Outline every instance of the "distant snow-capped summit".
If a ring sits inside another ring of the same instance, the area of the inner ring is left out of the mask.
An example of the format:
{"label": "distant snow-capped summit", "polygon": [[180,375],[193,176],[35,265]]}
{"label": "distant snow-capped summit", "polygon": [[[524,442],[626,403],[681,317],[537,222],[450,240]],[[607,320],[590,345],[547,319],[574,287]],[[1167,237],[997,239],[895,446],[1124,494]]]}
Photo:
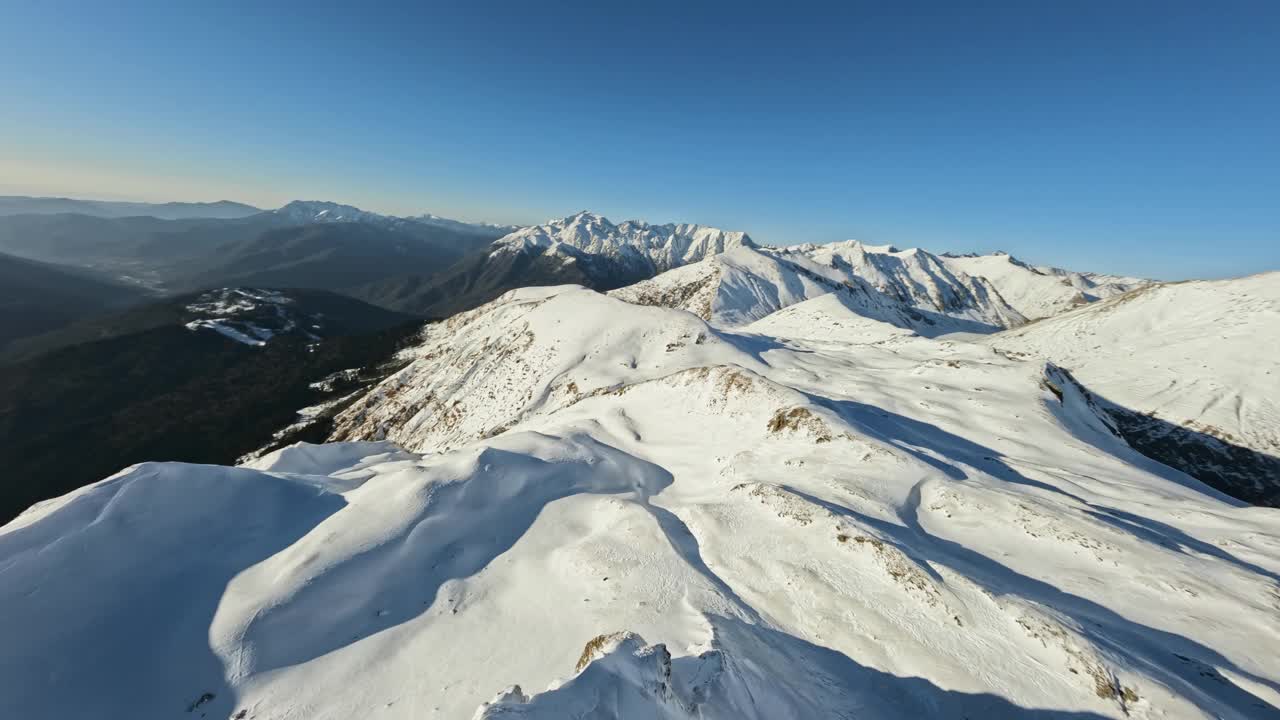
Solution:
{"label": "distant snow-capped summit", "polygon": [[564,218],[521,229],[497,240],[494,251],[527,251],[559,253],[571,257],[587,254],[606,257],[636,267],[644,267],[650,275],[693,262],[736,247],[755,247],[754,243],[746,233],[687,223],[654,225],[634,219],[616,225],[601,215],[588,211],[582,211]]}
{"label": "distant snow-capped summit", "polygon": [[463,232],[481,232],[487,234],[505,235],[519,230],[521,226],[515,225],[506,225],[481,222],[477,223],[467,222],[439,216],[429,213],[406,218],[420,223]]}
{"label": "distant snow-capped summit", "polygon": [[278,215],[300,223],[339,222],[374,222],[381,223],[398,219],[393,217],[362,210],[353,206],[325,201],[313,201],[295,200],[272,212]]}
{"label": "distant snow-capped summit", "polygon": [[517,230],[518,226],[472,223],[447,218],[428,213],[422,215],[403,217],[376,213],[348,205],[326,201],[315,201],[295,200],[278,209],[271,212],[290,221],[303,224],[353,222],[373,224],[385,227],[401,227],[409,224],[426,225],[461,232],[498,237]]}

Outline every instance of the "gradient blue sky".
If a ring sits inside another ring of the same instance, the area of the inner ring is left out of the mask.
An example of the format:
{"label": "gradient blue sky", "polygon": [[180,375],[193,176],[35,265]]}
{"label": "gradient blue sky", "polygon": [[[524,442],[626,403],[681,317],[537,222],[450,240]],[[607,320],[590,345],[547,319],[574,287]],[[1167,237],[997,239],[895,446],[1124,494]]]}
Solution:
{"label": "gradient blue sky", "polygon": [[272,207],[294,198],[333,199],[399,215],[427,211],[470,219],[528,223],[590,207],[616,220],[693,221],[748,231],[760,241],[780,243],[854,238],[941,251],[1007,250],[1030,261],[1164,278],[1215,277],[1280,268],[1280,2],[989,2],[776,4],[646,2],[613,9],[596,2],[414,3],[75,2],[0,0],[0,192],[155,200],[229,198]]}

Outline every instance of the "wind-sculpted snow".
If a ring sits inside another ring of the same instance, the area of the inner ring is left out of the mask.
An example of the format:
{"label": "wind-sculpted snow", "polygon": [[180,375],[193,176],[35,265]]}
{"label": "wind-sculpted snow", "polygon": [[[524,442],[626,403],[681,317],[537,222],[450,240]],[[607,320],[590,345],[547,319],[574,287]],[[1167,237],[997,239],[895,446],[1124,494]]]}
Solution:
{"label": "wind-sculpted snow", "polygon": [[138,717],[325,718],[553,718],[1280,717],[1280,513],[1234,500],[1129,448],[1090,395],[1053,365],[979,343],[932,340],[878,320],[837,292],[801,299],[733,331],[679,309],[638,305],[575,287],[525,289],[426,329],[414,360],[339,417],[340,444],[289,447],[239,468],[151,463],[34,509],[0,531],[0,718]]}

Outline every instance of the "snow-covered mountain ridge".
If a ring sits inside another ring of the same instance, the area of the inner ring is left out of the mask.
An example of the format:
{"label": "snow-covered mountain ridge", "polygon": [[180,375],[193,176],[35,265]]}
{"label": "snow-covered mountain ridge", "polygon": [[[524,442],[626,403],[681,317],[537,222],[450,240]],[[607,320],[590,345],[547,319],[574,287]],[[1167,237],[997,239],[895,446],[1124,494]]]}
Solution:
{"label": "snow-covered mountain ridge", "polygon": [[[852,240],[829,243],[772,247],[756,245],[747,233],[687,223],[652,224],[635,219],[616,224],[590,210],[524,228],[459,222],[428,214],[403,218],[371,213],[352,206],[320,201],[295,201],[272,212],[300,223],[361,222],[395,229],[417,222],[464,232],[502,234],[489,249],[488,267],[467,268],[469,284],[513,287],[508,276],[531,264],[539,267],[530,273],[533,282],[573,282],[605,290],[649,279],[675,268],[708,260],[719,254],[749,247],[793,266],[786,274],[799,273],[844,284],[869,283],[869,288],[924,313],[939,313],[949,319],[931,334],[961,330],[984,332],[1015,326],[1142,286],[1146,280],[1031,266],[1001,252],[991,255],[935,255],[917,248],[902,250],[890,245],[872,245]],[[639,288],[648,296],[669,294],[671,288]],[[724,317],[713,318],[719,324],[738,314],[728,306]],[[915,322],[916,329],[928,332],[929,322]],[[813,297],[807,287],[796,297]],[[703,277],[712,271],[708,270],[689,274]]]}
{"label": "snow-covered mountain ridge", "polygon": [[543,224],[520,229],[496,241],[492,253],[532,251],[558,253],[571,257],[586,255],[600,256],[631,266],[643,266],[652,275],[738,247],[753,247],[754,243],[746,233],[692,224],[651,225],[642,221],[630,220],[616,225],[603,216],[587,211]]}
{"label": "snow-covered mountain ridge", "polygon": [[986,279],[952,271],[935,256],[918,249],[899,253],[851,241],[824,245],[802,245],[777,248],[744,247],[706,258],[701,262],[613,292],[627,301],[686,309],[717,326],[730,327],[749,323],[789,305],[832,292],[840,293],[864,308],[866,316],[931,336],[959,331],[987,332],[1023,324],[1025,320]]}
{"label": "snow-covered mountain ridge", "polygon": [[447,316],[482,305],[515,288],[577,284],[602,291],[619,288],[647,279],[672,268],[679,267],[731,249],[754,245],[745,233],[689,224],[653,225],[635,220],[614,224],[602,216],[584,211],[565,218],[525,228],[495,240],[484,252],[470,256],[435,278],[393,289],[391,295],[407,309],[434,316]]}
{"label": "snow-covered mountain ridge", "polygon": [[415,216],[403,217],[386,215],[363,210],[353,206],[327,201],[310,201],[296,200],[269,212],[292,222],[307,224],[314,223],[365,223],[386,227],[399,227],[409,223],[428,225],[463,232],[498,236],[517,230],[516,226],[497,225],[486,223],[470,223],[437,216],[429,213]]}
{"label": "snow-covered mountain ridge", "polygon": [[1070,369],[1085,386],[1125,410],[1273,458],[1272,484],[1257,487],[1248,499],[1275,504],[1280,498],[1280,370],[1280,273],[1272,272],[1231,280],[1156,284],[989,338],[985,342],[998,351],[1045,358]]}
{"label": "snow-covered mountain ridge", "polygon": [[1031,266],[1005,253],[997,253],[990,255],[942,255],[942,261],[954,270],[987,279],[999,289],[1003,298],[1029,319],[1038,319],[1055,315],[1085,304],[1127,292],[1150,283],[1143,279],[1064,270],[1047,266]]}
{"label": "snow-covered mountain ridge", "polygon": [[[331,444],[291,446],[236,468],[149,462],[32,509],[0,531],[0,717],[167,717],[187,712],[227,718],[902,718],[907,717],[1250,718],[1279,716],[1280,511],[1243,504],[1127,446],[1093,392],[1117,400],[1087,361],[1100,345],[1145,332],[1134,348],[1182,348],[1223,381],[1270,389],[1244,365],[1251,356],[1262,374],[1274,368],[1277,332],[1270,296],[1277,277],[1153,287],[971,342],[923,337],[914,325],[929,307],[940,323],[1003,310],[998,291],[925,255],[857,245],[764,249],[741,245],[609,296],[574,286],[527,288],[425,328],[408,364],[340,414]],[[1116,373],[1143,371],[1117,352],[1098,357]],[[1197,339],[1234,318],[1233,331]]]}

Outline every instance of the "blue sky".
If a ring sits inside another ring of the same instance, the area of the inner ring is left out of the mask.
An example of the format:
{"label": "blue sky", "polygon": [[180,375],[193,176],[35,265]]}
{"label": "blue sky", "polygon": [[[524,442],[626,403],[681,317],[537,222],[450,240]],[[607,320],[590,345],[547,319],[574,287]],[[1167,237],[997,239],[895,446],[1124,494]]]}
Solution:
{"label": "blue sky", "polygon": [[1006,250],[1034,262],[1166,278],[1217,277],[1280,268],[1280,4],[1196,2],[777,3],[634,3],[620,9],[593,2],[458,3],[109,3],[0,1],[0,192],[161,200],[229,198],[272,207],[293,198],[332,199],[392,213],[423,212],[502,222],[536,222],[589,207],[617,220],[690,221],[746,230],[765,243],[819,242],[849,238],[950,251]]}

